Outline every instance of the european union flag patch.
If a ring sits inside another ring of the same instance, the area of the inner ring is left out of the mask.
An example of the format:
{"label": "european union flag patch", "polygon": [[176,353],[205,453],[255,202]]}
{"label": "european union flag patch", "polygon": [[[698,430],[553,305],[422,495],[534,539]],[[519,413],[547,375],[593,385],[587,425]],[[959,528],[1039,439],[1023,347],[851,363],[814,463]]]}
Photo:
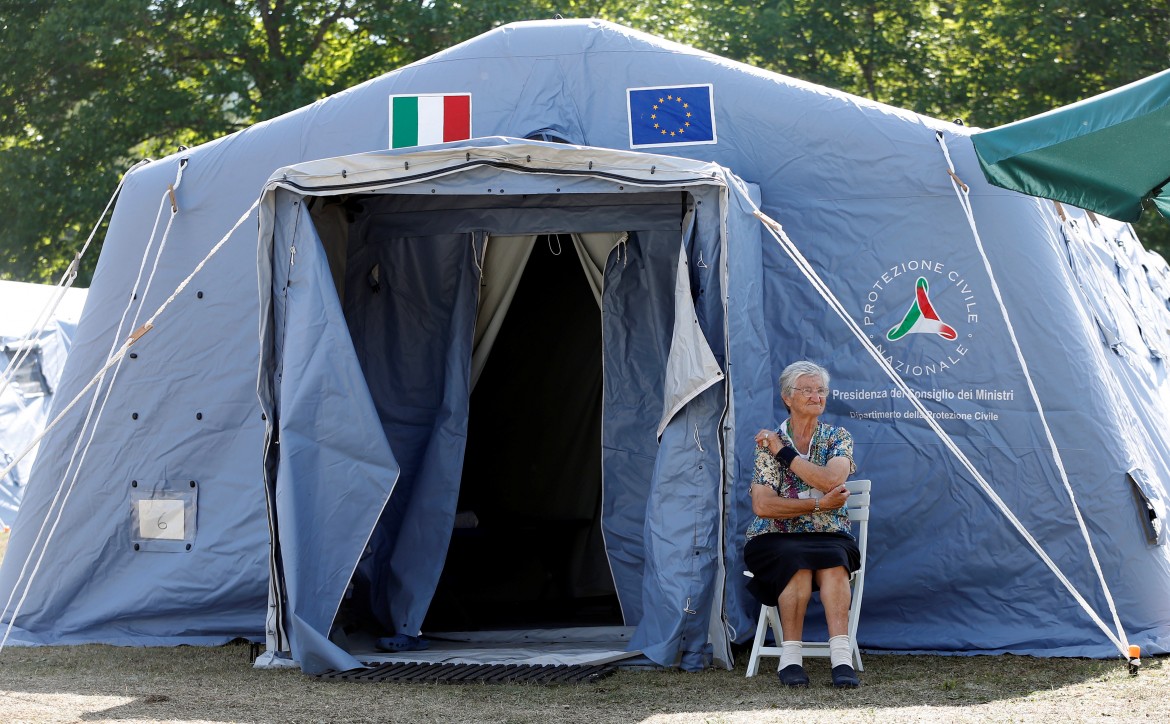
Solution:
{"label": "european union flag patch", "polygon": [[717,142],[713,109],[713,88],[711,84],[627,89],[631,148],[662,146],[686,144],[711,144]]}

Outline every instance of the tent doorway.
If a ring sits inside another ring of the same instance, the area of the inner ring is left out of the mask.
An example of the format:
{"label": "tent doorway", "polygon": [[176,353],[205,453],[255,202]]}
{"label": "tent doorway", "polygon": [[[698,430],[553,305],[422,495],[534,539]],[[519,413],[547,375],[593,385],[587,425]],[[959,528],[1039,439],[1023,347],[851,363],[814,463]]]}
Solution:
{"label": "tent doorway", "polygon": [[[273,425],[267,472],[274,527],[273,651],[321,650],[335,668],[366,660],[366,637],[375,648],[394,648],[420,633],[431,641],[430,660],[466,659],[478,642],[574,636],[571,657],[610,660],[640,652],[654,661],[704,660],[719,604],[713,573],[721,566],[720,521],[726,387],[715,349],[724,350],[721,265],[725,237],[755,230],[747,216],[727,213],[728,187],[718,166],[630,153],[600,167],[615,152],[532,145],[517,157],[506,142],[485,156],[472,148],[442,149],[424,159],[377,156],[377,164],[332,160],[327,186],[298,171],[272,199],[261,232],[261,273],[272,273],[262,333],[271,366],[260,392]],[[497,256],[513,238],[523,254]]]}
{"label": "tent doorway", "polygon": [[[601,479],[602,350],[601,313],[568,234],[548,234],[535,237],[500,237],[491,244],[533,244],[512,300],[471,395],[466,448],[456,522],[441,579],[424,624],[424,631],[554,628],[588,625],[621,625],[622,619],[601,533]],[[485,280],[495,280],[489,258],[484,270]]]}
{"label": "tent doorway", "polygon": [[[642,573],[644,513],[654,469],[675,312],[678,296],[679,243],[694,203],[689,191],[652,191],[629,194],[527,194],[522,196],[366,194],[312,204],[310,213],[327,267],[318,270],[335,285],[365,390],[385,439],[367,441],[391,454],[400,472],[356,569],[334,627],[359,638],[442,633],[625,628],[640,619]],[[371,428],[345,420],[354,434]],[[350,394],[347,415],[363,400]],[[623,422],[614,427],[601,422],[610,415]]]}

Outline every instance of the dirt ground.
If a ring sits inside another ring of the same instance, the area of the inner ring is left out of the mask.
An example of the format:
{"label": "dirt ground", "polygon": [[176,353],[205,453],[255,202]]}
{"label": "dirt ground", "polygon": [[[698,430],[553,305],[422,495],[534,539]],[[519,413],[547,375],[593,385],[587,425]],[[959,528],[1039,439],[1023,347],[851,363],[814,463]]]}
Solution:
{"label": "dirt ground", "polygon": [[6,647],[0,654],[0,722],[506,722],[544,724],[551,722],[679,724],[761,722],[970,722],[1167,721],[1170,668],[1163,659],[1146,660],[1138,676],[1130,676],[1123,661],[1013,657],[866,656],[861,689],[841,692],[830,687],[827,660],[806,660],[814,684],[807,690],[784,690],[771,672],[747,680],[742,660],[734,671],[712,670],[699,673],[627,669],[594,684],[550,686],[359,683],[318,680],[294,670],[257,670],[250,667],[249,646],[242,642],[220,647],[122,648],[95,645],[39,648]]}

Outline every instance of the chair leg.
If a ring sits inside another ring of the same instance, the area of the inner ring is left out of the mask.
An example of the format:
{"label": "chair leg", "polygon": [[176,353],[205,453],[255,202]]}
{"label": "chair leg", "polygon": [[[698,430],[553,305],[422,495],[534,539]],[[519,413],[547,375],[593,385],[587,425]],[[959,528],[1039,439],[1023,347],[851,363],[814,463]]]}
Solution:
{"label": "chair leg", "polygon": [[746,677],[752,677],[757,674],[762,647],[765,639],[767,626],[767,617],[765,611],[767,607],[762,606],[760,615],[758,617],[757,628],[747,668]]}

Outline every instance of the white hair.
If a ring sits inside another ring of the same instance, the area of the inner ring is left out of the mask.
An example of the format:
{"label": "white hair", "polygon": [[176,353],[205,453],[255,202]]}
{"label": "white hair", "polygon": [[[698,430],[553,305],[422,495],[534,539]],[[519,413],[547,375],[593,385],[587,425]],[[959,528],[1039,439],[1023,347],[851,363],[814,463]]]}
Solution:
{"label": "white hair", "polygon": [[803,376],[815,375],[820,378],[822,386],[828,387],[830,379],[829,372],[823,367],[811,361],[801,360],[790,364],[784,369],[779,378],[780,391],[782,397],[791,395],[795,387],[797,379]]}

